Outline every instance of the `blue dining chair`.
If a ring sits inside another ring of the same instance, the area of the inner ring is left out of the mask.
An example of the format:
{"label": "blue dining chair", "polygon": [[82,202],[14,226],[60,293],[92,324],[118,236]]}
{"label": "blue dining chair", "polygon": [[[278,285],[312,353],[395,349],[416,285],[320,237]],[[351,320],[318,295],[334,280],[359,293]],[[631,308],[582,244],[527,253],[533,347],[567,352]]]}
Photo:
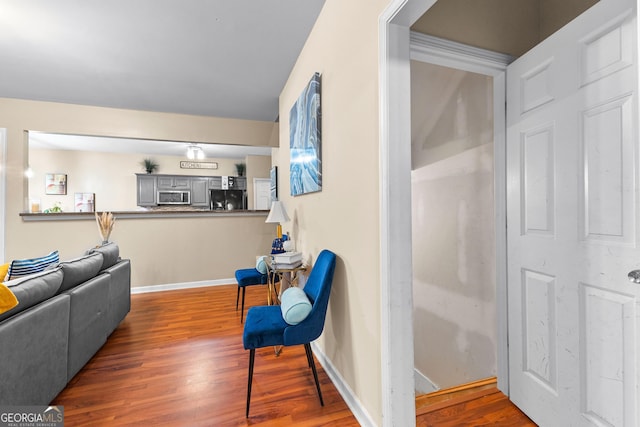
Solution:
{"label": "blue dining chair", "polygon": [[[323,331],[330,292],[334,274],[336,261],[336,255],[328,250],[323,250],[319,255],[304,286],[303,291],[311,306],[307,317],[295,324],[287,323],[280,306],[256,306],[249,308],[244,325],[243,340],[244,348],[249,351],[249,366],[246,411],[246,417],[249,416],[250,403],[255,354],[255,350],[262,347],[304,345],[308,363],[312,371],[321,405],[324,406],[319,381],[310,343],[319,337]],[[285,308],[285,301],[283,300],[281,306]]]}

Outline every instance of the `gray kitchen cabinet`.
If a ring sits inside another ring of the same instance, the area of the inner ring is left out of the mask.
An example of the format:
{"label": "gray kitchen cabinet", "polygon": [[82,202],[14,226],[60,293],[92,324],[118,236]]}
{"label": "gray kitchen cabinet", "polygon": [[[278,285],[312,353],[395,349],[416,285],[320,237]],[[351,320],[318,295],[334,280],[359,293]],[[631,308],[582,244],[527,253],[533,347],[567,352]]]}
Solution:
{"label": "gray kitchen cabinet", "polygon": [[139,174],[137,177],[137,206],[156,206],[157,181],[156,176],[150,175],[146,175]]}
{"label": "gray kitchen cabinet", "polygon": [[195,207],[209,207],[209,195],[208,178],[191,178],[191,205]]}
{"label": "gray kitchen cabinet", "polygon": [[157,176],[157,188],[163,190],[161,189],[174,190],[189,190],[191,186],[190,179],[188,176]]}
{"label": "gray kitchen cabinet", "polygon": [[247,178],[245,177],[234,177],[235,183],[233,188],[236,189],[246,190],[247,188]]}
{"label": "gray kitchen cabinet", "polygon": [[[190,191],[190,206],[201,208],[208,208],[210,203],[210,190],[222,190],[222,185],[223,177],[219,176],[199,176],[177,175],[143,174],[136,174],[137,180],[137,206],[146,207],[158,206],[157,192]],[[223,178],[227,181],[228,190],[244,190],[246,199],[246,177],[240,177],[230,176]],[[245,202],[237,206],[246,206]]]}
{"label": "gray kitchen cabinet", "polygon": [[221,185],[222,177],[220,176],[214,176],[208,178],[208,185],[209,189],[213,189],[218,190],[222,188],[222,183]]}

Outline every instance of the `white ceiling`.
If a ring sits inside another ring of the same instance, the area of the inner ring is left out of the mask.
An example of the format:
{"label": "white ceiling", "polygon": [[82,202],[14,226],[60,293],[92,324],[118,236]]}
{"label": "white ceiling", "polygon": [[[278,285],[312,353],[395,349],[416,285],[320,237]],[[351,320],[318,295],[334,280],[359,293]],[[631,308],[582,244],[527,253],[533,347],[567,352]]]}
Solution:
{"label": "white ceiling", "polygon": [[[101,137],[55,134],[30,131],[29,136],[29,149],[71,150],[120,153],[130,153],[150,155],[179,156],[186,158],[186,151],[189,144],[183,142]],[[249,155],[258,155],[271,156],[272,147],[259,147],[232,145],[200,143],[196,145],[203,149],[206,159],[227,158],[243,159]]]}
{"label": "white ceiling", "polygon": [[131,109],[271,121],[278,118],[278,97],[325,0],[115,0],[101,1],[79,0],[0,0],[0,97],[40,100]]}

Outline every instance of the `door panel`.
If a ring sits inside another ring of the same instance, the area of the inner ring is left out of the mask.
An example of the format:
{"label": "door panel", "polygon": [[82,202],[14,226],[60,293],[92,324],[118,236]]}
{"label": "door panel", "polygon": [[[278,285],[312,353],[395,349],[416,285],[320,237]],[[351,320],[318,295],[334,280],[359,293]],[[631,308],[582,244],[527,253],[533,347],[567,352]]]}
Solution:
{"label": "door panel", "polygon": [[603,0],[509,66],[507,73],[507,216],[510,398],[541,426],[637,426],[639,422],[640,286],[629,282],[626,273],[640,267],[640,251],[638,243],[638,141],[636,6],[633,0]]}

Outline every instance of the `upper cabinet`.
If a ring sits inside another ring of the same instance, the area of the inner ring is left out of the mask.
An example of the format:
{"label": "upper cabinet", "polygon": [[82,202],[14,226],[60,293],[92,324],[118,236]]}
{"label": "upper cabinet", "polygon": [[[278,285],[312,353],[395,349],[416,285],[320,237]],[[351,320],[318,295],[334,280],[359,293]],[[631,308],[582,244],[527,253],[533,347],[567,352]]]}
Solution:
{"label": "upper cabinet", "polygon": [[163,189],[170,190],[190,190],[191,184],[191,177],[187,176],[181,176],[157,175],[157,183],[158,189],[163,190]]}
{"label": "upper cabinet", "polygon": [[137,178],[137,205],[143,207],[152,207],[158,205],[157,194],[162,191],[173,192],[190,192],[190,201],[187,205],[200,208],[208,208],[210,203],[210,190],[243,190],[246,198],[246,177],[224,176],[192,176],[170,175],[148,174],[136,174]]}
{"label": "upper cabinet", "polygon": [[157,189],[157,181],[156,176],[152,175],[143,175],[139,174],[137,177],[137,205],[142,207],[155,206],[157,205],[156,197]]}
{"label": "upper cabinet", "polygon": [[191,178],[191,206],[200,207],[209,207],[209,203],[208,178]]}

